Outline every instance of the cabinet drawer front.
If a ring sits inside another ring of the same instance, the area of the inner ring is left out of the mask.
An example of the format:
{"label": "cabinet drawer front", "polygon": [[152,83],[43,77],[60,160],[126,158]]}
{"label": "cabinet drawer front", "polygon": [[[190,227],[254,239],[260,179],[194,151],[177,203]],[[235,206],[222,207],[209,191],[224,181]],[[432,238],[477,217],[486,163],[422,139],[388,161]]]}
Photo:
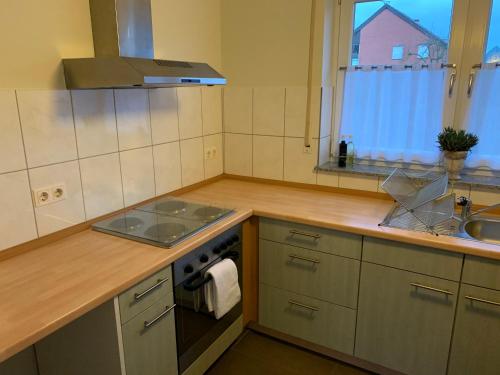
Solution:
{"label": "cabinet drawer front", "polygon": [[260,282],[296,293],[316,298],[351,308],[356,308],[358,289],[360,261],[352,259],[323,253],[261,239],[259,243],[259,272]]}
{"label": "cabinet drawer front", "polygon": [[168,293],[172,292],[172,283],[171,266],[161,270],[124,292],[119,297],[120,313],[122,324],[126,322],[161,299],[164,300]]}
{"label": "cabinet drawer front", "polygon": [[458,306],[450,360],[449,375],[467,374],[498,375],[500,366],[500,291],[496,291],[462,284]]}
{"label": "cabinet drawer front", "polygon": [[462,265],[463,255],[404,243],[373,238],[365,237],[363,244],[363,261],[375,263],[405,270],[443,278],[459,282]]}
{"label": "cabinet drawer front", "polygon": [[299,338],[349,354],[353,353],[356,314],[354,310],[272,287],[264,284],[260,284],[259,324]]}
{"label": "cabinet drawer front", "polygon": [[362,265],[356,336],[356,350],[355,355],[361,358],[407,374],[445,374],[451,338],[454,313],[457,297],[458,283],[364,262]]}
{"label": "cabinet drawer front", "polygon": [[[173,293],[169,293],[165,301],[159,301],[123,325],[122,330],[125,364],[127,375],[154,375],[177,374],[177,360],[176,343],[175,322],[174,309],[165,315],[166,307],[171,307],[173,303]],[[145,327],[146,322],[152,325],[148,328]]]}
{"label": "cabinet drawer front", "polygon": [[361,236],[353,234],[341,232],[329,229],[315,227],[307,225],[288,222],[265,218],[260,218],[259,233],[260,238],[324,252],[339,255],[356,259],[360,259],[361,255],[362,240]]}
{"label": "cabinet drawer front", "polygon": [[467,255],[465,258],[462,280],[465,283],[493,289],[500,290],[500,261],[477,257]]}

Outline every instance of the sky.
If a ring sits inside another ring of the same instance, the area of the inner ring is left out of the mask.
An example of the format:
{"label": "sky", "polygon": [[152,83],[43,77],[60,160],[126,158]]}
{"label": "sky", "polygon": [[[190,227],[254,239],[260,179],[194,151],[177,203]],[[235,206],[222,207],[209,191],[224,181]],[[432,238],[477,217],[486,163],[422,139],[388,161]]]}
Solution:
{"label": "sky", "polygon": [[[386,0],[385,2],[415,20],[419,20],[419,24],[438,36],[445,41],[449,41],[451,19],[453,4],[453,0]],[[494,46],[500,46],[500,0],[493,0],[492,19],[488,41],[487,52]],[[381,7],[384,5],[384,1],[371,1],[363,3],[357,3],[355,10],[355,28],[362,23]]]}

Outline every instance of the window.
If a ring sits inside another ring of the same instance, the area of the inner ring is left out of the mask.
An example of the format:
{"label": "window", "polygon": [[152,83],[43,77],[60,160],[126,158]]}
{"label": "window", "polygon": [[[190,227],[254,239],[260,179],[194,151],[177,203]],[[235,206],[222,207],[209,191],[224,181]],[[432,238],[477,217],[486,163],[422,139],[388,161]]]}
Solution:
{"label": "window", "polygon": [[352,134],[358,158],[396,162],[436,163],[441,155],[436,145],[437,135],[450,116],[452,104],[448,102],[447,87],[452,70],[442,66],[448,62],[454,0],[418,0],[366,1],[344,0],[341,7],[339,66],[349,63],[346,70],[339,71],[337,78],[337,91],[333,138],[338,140],[341,135]]}
{"label": "window", "polygon": [[394,46],[392,49],[392,60],[401,60],[403,59],[404,51],[404,47],[402,46]]}
{"label": "window", "polygon": [[[465,118],[464,128],[478,135],[479,143],[471,152],[466,161],[467,166],[476,168],[480,167],[500,170],[500,152],[499,148],[500,142],[500,67],[500,0],[494,0],[489,8],[484,9],[490,16],[488,37],[485,42],[485,49],[479,52],[483,56],[477,56],[477,62],[482,60],[484,64],[476,64],[471,76],[472,85],[465,103],[468,108]],[[483,30],[477,30],[478,34]]]}
{"label": "window", "polygon": [[429,46],[426,44],[421,44],[419,45],[418,46],[418,50],[417,54],[418,58],[424,60],[428,59],[430,55],[429,50]]}

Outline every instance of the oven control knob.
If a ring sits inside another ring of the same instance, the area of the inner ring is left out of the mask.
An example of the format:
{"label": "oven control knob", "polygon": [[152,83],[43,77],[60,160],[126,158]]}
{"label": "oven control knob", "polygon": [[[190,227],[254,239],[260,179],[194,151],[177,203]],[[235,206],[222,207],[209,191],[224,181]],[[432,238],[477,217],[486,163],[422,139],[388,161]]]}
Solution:
{"label": "oven control knob", "polygon": [[202,254],[199,259],[201,263],[205,263],[208,262],[209,258],[206,254]]}
{"label": "oven control knob", "polygon": [[188,274],[193,272],[194,271],[193,266],[188,264],[188,266],[187,264],[184,268],[184,273]]}
{"label": "oven control knob", "polygon": [[226,250],[228,246],[227,243],[222,243],[219,247],[220,250],[222,251]]}
{"label": "oven control knob", "polygon": [[239,242],[240,239],[238,235],[234,235],[233,234],[232,239],[234,243]]}
{"label": "oven control knob", "polygon": [[213,251],[214,254],[220,254],[221,252],[221,248],[218,246],[214,248]]}

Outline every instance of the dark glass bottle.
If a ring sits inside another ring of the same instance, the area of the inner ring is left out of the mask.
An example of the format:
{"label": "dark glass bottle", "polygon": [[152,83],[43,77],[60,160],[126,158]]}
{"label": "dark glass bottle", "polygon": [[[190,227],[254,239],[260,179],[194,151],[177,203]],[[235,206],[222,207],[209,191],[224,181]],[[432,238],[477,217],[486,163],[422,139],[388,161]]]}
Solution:
{"label": "dark glass bottle", "polygon": [[344,168],[346,167],[347,151],[347,144],[343,138],[342,139],[339,145],[339,151],[338,166]]}

